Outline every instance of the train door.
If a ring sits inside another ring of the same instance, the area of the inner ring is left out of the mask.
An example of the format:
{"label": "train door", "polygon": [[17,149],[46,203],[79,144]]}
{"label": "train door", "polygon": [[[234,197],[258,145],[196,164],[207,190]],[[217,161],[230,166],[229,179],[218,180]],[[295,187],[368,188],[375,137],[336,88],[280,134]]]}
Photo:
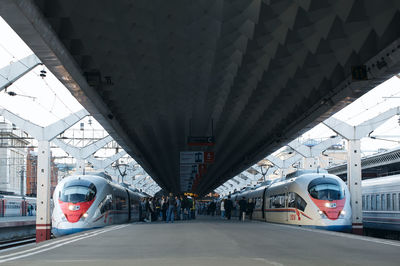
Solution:
{"label": "train door", "polygon": [[262,211],[262,219],[265,220],[265,210],[267,209],[266,202],[266,194],[267,188],[265,188],[262,194],[261,213]]}
{"label": "train door", "polygon": [[127,196],[128,213],[128,223],[131,219],[131,208],[132,208],[130,195],[128,190],[126,190]]}
{"label": "train door", "polygon": [[288,222],[290,218],[289,215],[290,217],[290,212],[288,208],[288,187],[286,186],[285,185],[284,201],[284,208],[288,211],[284,212],[286,213],[285,218],[287,223]]}
{"label": "train door", "polygon": [[4,217],[4,213],[5,207],[4,200],[0,199],[0,217]]}

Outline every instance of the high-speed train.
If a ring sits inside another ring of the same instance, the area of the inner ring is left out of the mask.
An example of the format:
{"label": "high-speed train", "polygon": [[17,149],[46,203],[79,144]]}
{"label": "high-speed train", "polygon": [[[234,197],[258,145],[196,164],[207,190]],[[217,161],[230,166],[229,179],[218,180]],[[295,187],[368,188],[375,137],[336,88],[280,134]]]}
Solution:
{"label": "high-speed train", "polygon": [[346,185],[339,177],[320,171],[300,170],[287,176],[283,179],[274,182],[267,186],[260,187],[252,191],[247,191],[236,196],[237,201],[243,197],[256,203],[253,214],[253,219],[262,220],[269,222],[295,225],[337,231],[350,231],[352,223],[351,218],[350,195],[349,191]]}
{"label": "high-speed train", "polygon": [[103,173],[95,173],[91,174],[69,176],[60,181],[55,190],[53,195],[54,207],[52,217],[52,233],[57,236],[74,233],[95,228],[98,228],[113,224],[117,224],[140,220],[141,212],[141,203],[142,195],[122,186],[112,182],[111,177]]}

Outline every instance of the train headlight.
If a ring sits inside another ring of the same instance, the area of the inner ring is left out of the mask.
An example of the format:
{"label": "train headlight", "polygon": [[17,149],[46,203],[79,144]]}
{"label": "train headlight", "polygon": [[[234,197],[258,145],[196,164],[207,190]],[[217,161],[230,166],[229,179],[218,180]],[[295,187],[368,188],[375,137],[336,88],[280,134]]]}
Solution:
{"label": "train headlight", "polygon": [[87,218],[88,216],[87,212],[86,214],[85,212],[83,215],[84,218]]}
{"label": "train headlight", "polygon": [[69,205],[68,208],[71,212],[72,211],[74,210],[74,205]]}
{"label": "train headlight", "polygon": [[330,203],[326,202],[325,205],[325,207],[330,208],[331,207]]}
{"label": "train headlight", "polygon": [[319,210],[318,211],[319,215],[320,213],[321,218],[326,218],[326,217],[323,211]]}
{"label": "train headlight", "polygon": [[344,210],[343,209],[340,213],[341,216],[345,216],[346,215],[346,211]]}

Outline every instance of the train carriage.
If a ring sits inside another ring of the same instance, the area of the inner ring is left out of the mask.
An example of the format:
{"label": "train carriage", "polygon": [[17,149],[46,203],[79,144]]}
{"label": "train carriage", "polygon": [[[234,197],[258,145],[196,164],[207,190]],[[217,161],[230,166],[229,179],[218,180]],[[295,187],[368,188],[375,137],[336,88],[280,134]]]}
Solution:
{"label": "train carriage", "polygon": [[367,230],[371,229],[380,230],[397,231],[397,235],[399,238],[400,224],[400,175],[389,176],[371,179],[362,181],[362,186],[363,190],[362,197],[363,219],[363,225]]}

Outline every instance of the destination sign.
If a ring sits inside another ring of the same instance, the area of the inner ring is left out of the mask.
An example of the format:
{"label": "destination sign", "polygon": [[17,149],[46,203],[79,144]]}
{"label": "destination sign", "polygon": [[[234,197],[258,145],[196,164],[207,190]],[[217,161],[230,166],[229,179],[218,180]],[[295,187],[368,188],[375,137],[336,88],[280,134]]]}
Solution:
{"label": "destination sign", "polygon": [[188,139],[188,145],[191,146],[214,146],[215,144],[215,137],[213,136],[207,136],[201,137],[189,136]]}
{"label": "destination sign", "polygon": [[184,152],[180,152],[180,164],[191,164],[204,163],[204,153],[200,151],[186,151]]}

